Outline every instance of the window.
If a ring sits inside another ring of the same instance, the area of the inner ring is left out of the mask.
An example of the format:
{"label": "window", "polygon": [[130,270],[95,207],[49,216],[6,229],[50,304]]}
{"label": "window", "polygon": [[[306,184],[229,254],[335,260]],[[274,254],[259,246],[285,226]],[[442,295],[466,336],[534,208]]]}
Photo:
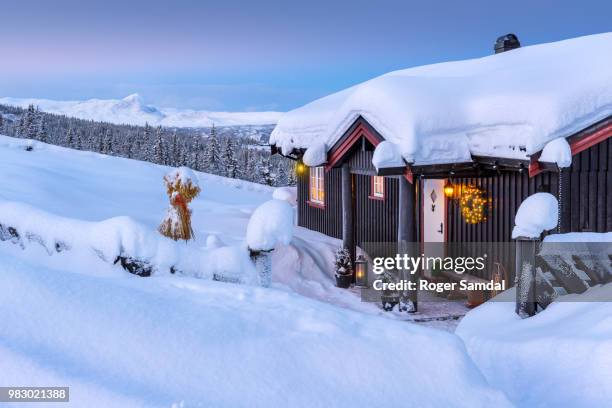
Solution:
{"label": "window", "polygon": [[371,198],[382,199],[384,199],[384,195],[385,191],[384,186],[384,177],[382,176],[373,176],[372,179],[372,191]]}
{"label": "window", "polygon": [[316,204],[323,205],[324,203],[324,167],[310,167],[310,180],[309,197],[309,201]]}

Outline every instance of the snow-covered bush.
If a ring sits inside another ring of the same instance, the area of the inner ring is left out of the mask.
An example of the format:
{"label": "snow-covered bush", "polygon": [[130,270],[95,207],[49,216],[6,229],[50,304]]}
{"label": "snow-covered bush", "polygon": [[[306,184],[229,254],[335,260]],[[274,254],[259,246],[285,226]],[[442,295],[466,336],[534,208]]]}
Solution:
{"label": "snow-covered bush", "polygon": [[351,275],[352,271],[351,258],[349,250],[345,248],[339,248],[335,254],[335,264],[334,262],[336,276],[341,275]]}
{"label": "snow-covered bush", "polygon": [[339,248],[335,254],[335,260],[334,265],[336,282],[336,286],[343,288],[348,288],[352,282],[352,278],[353,272],[351,260],[351,255],[349,250],[345,248]]}
{"label": "snow-covered bush", "polygon": [[558,201],[552,194],[543,192],[531,195],[522,202],[515,216],[515,225],[511,235],[514,240],[519,237],[534,238],[539,238],[544,231],[550,230],[556,227],[558,222]]}
{"label": "snow-covered bush", "polygon": [[191,211],[187,206],[200,192],[196,177],[190,169],[186,167],[181,167],[172,171],[164,177],[164,181],[170,202],[170,204],[165,217],[158,229],[161,234],[174,240],[189,240],[194,236],[191,224]]}

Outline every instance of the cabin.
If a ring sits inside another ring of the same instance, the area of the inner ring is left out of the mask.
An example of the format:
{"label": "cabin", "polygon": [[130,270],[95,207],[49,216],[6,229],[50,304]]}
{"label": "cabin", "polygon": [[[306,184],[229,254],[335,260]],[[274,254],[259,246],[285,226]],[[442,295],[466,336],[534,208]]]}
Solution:
{"label": "cabin", "polygon": [[[558,199],[558,224],[547,234],[577,232],[612,232],[612,71],[606,69],[612,61],[612,34],[604,34],[521,48],[515,35],[502,36],[496,43],[494,55],[473,60],[444,63],[393,72],[311,103],[284,115],[271,135],[272,152],[297,160],[298,225],[342,240],[354,260],[359,249],[373,258],[386,247],[377,243],[417,243],[423,252],[475,251],[478,243],[491,246],[486,269],[471,274],[474,281],[489,280],[502,269],[504,278],[510,285],[515,281],[516,251],[512,234],[517,210],[525,199],[537,192],[548,192]],[[434,279],[437,271],[424,270],[422,275]]]}

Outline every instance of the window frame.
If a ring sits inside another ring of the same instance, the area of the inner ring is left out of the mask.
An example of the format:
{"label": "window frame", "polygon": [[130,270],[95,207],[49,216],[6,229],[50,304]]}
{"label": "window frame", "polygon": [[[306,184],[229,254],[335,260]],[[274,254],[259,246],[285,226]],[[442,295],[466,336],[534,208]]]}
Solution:
{"label": "window frame", "polygon": [[319,208],[325,208],[325,170],[323,166],[318,166],[316,167],[309,167],[309,174],[308,197],[308,205]]}
{"label": "window frame", "polygon": [[[369,198],[375,200],[385,200],[386,196],[386,185],[385,187],[386,182],[384,176],[371,176],[371,186]],[[377,184],[383,191],[377,191]],[[375,182],[380,179],[380,183]]]}

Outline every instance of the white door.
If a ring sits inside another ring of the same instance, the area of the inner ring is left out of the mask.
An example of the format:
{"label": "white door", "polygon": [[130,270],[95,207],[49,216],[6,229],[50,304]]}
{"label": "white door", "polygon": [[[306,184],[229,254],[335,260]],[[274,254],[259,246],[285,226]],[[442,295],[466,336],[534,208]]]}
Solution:
{"label": "white door", "polygon": [[[423,182],[423,207],[422,211],[423,217],[423,248],[425,257],[444,257],[445,254],[444,245],[446,233],[445,217],[446,211],[446,200],[444,194],[444,190],[445,180],[424,179]],[[430,277],[433,275],[431,270],[424,270],[425,275]]]}

